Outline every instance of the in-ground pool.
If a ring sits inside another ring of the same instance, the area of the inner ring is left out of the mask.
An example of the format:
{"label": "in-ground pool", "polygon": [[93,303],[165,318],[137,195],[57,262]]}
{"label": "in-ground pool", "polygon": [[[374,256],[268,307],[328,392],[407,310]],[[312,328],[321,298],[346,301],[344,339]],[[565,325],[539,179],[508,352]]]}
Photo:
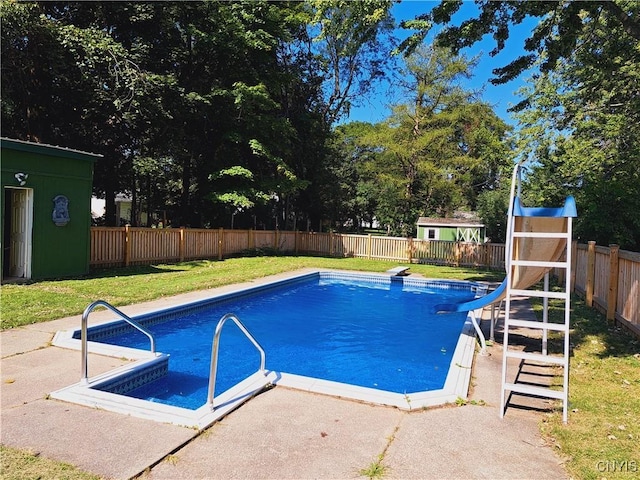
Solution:
{"label": "in-ground pool", "polygon": [[[250,395],[256,381],[263,387],[267,382],[407,408],[423,407],[465,397],[473,352],[473,330],[464,314],[434,315],[431,308],[438,303],[464,301],[475,297],[479,286],[470,282],[440,281],[382,275],[315,272],[219,296],[134,318],[153,333],[159,355],[151,355],[114,373],[90,379],[89,386],[76,385],[53,393],[54,397],[76,401],[81,389],[93,399],[87,403],[97,406],[96,399],[108,399],[103,408],[109,408],[119,398],[126,405],[133,405],[132,414],[146,407],[154,411],[182,413],[173,423],[189,424],[185,417],[198,417],[197,426],[210,423],[210,408],[202,410],[207,400],[213,332],[221,317],[230,311],[236,315],[265,350],[267,376],[256,374],[260,356],[255,348],[233,323],[227,322],[221,335],[216,383],[216,411]],[[89,328],[90,351],[139,352],[149,350],[149,338],[118,321]],[[57,336],[57,343],[78,343],[80,331]],[[164,413],[159,419],[168,421]]]}

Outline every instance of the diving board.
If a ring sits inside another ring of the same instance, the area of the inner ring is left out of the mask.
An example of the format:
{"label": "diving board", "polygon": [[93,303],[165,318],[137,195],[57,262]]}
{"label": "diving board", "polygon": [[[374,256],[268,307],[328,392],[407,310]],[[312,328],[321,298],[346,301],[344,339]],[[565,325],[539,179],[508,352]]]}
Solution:
{"label": "diving board", "polygon": [[409,275],[408,271],[410,267],[401,266],[397,266],[386,271],[386,273],[388,273],[394,276],[404,276]]}

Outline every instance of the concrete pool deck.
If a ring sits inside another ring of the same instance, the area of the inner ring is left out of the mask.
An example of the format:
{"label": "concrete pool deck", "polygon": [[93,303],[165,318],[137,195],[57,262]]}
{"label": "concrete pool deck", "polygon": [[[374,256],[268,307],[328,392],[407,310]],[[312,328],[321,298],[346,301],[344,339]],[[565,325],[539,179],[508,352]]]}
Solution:
{"label": "concrete pool deck", "polygon": [[[33,451],[44,457],[66,462],[107,479],[245,478],[249,479],[364,478],[360,471],[382,458],[386,479],[471,478],[568,478],[561,459],[540,436],[538,425],[551,405],[549,400],[520,398],[512,401],[503,419],[499,418],[501,346],[497,343],[489,348],[490,356],[476,356],[468,404],[411,412],[279,387],[264,392],[204,431],[164,424],[50,399],[47,394],[80,380],[80,352],[51,346],[50,342],[57,331],[77,327],[81,318],[77,316],[0,332],[2,382],[0,394],[1,409],[0,442],[5,446]],[[186,294],[122,308],[129,316],[212,295],[209,291]],[[90,354],[90,375],[95,375],[124,364],[127,360]],[[512,303],[518,319],[533,315],[527,300]],[[91,324],[111,316],[104,310],[91,315]],[[499,322],[495,333],[499,341],[501,330]]]}

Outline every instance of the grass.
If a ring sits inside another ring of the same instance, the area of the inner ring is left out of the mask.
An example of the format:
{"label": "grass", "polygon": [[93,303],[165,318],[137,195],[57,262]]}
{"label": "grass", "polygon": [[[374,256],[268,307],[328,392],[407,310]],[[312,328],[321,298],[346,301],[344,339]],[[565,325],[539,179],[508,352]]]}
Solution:
{"label": "grass", "polygon": [[[625,331],[608,324],[602,315],[587,307],[581,299],[572,298],[571,341],[573,345],[570,370],[570,408],[568,425],[563,424],[561,411],[556,410],[544,416],[540,426],[542,433],[564,461],[564,465],[573,478],[585,480],[606,479],[622,480],[639,478],[640,467],[640,341]],[[2,328],[11,328],[80,313],[91,301],[101,298],[119,306],[195,290],[210,288],[306,267],[382,272],[395,265],[387,262],[352,259],[333,259],[309,257],[252,257],[213,262],[205,261],[101,271],[84,278],[2,286]],[[38,465],[45,460],[27,451],[18,451],[2,447],[2,478],[46,478],[95,479],[64,464],[52,463],[42,467],[47,473],[31,476],[31,465]],[[447,278],[500,281],[502,274],[470,269],[412,265],[411,272],[434,278]],[[384,465],[378,460],[359,472],[371,478],[380,478],[386,474]],[[550,301],[550,321],[559,321],[563,312],[560,304]],[[549,349],[557,351],[559,339],[551,337]],[[540,310],[539,302],[534,302],[534,309]]]}
{"label": "grass", "polygon": [[[97,271],[86,277],[51,281],[44,281],[21,285],[3,285],[1,289],[2,330],[79,314],[94,300],[102,299],[116,306],[133,304],[187,292],[212,288],[308,267],[315,268],[355,270],[383,272],[395,265],[388,262],[349,258],[283,257],[257,257],[228,259],[224,261],[203,261],[114,269]],[[420,273],[428,277],[479,280],[500,280],[500,273],[480,270],[422,265],[411,265],[411,272]]]}
{"label": "grass", "polygon": [[13,449],[0,445],[1,468],[0,471],[3,480],[35,480],[46,479],[69,480],[100,480],[99,476],[87,473],[69,464],[41,457],[36,453],[30,451]]}
{"label": "grass", "polygon": [[[557,411],[545,416],[541,424],[541,431],[565,462],[565,467],[574,478],[586,480],[607,479],[640,479],[640,340],[624,330],[607,322],[603,315],[587,307],[582,299],[573,297],[572,302],[570,342],[573,347],[570,362],[569,415],[568,423],[563,425],[561,411]],[[563,310],[560,302],[550,301],[550,321],[561,321]],[[550,338],[549,350],[559,351],[560,337]],[[540,302],[534,302],[534,308],[541,311]]]}
{"label": "grass", "polygon": [[366,477],[370,479],[380,479],[386,475],[387,471],[387,467],[382,464],[382,458],[379,459],[371,463],[368,467],[364,468],[359,471],[359,475]]}

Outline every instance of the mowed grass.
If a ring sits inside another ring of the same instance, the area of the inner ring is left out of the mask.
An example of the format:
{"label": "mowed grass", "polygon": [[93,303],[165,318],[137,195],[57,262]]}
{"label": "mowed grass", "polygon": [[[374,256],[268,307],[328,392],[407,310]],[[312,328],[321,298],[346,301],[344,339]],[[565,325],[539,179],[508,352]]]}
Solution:
{"label": "mowed grass", "polygon": [[[572,301],[571,326],[570,408],[568,425],[563,424],[561,408],[544,415],[540,425],[541,432],[558,455],[572,478],[588,480],[594,479],[623,480],[640,478],[640,341],[624,330],[609,324],[601,314],[587,307],[581,299],[574,297]],[[397,264],[359,259],[334,259],[310,257],[253,257],[213,261],[206,261],[98,271],[85,278],[40,282],[27,285],[6,285],[2,287],[2,328],[10,328],[81,313],[90,302],[100,298],[116,305],[125,305],[190,291],[211,288],[302,268],[338,269],[383,272]],[[96,478],[62,463],[50,462],[27,451],[2,448],[3,478],[57,478],[80,479]],[[426,277],[494,281],[502,280],[503,273],[461,268],[411,265],[411,272],[421,274]],[[551,301],[551,321],[563,314],[561,306]],[[27,475],[29,465],[49,473],[31,477]],[[557,348],[557,337],[549,349]],[[534,301],[534,308],[540,310],[539,302]]]}
{"label": "mowed grass", "polygon": [[[350,258],[328,258],[297,256],[233,258],[222,261],[199,261],[171,264],[134,267],[96,271],[87,277],[49,281],[44,281],[20,285],[2,285],[1,290],[2,330],[79,314],[92,302],[99,299],[104,300],[115,306],[128,305],[192,291],[208,289],[304,268],[337,269],[382,272],[394,267],[396,263]],[[410,265],[412,273],[419,273],[427,277],[476,280],[501,280],[501,273],[471,269],[421,265]]]}
{"label": "mowed grass", "polygon": [[[565,466],[573,478],[588,480],[628,480],[640,478],[640,340],[629,332],[608,322],[602,314],[586,306],[583,300],[574,296],[572,302],[570,342],[572,346],[570,361],[569,416],[567,425],[562,423],[561,406],[554,412],[544,416],[541,425],[541,431],[560,457],[565,460]],[[550,321],[562,321],[563,309],[559,302],[550,300]],[[556,336],[549,348],[559,352],[560,337]],[[540,301],[533,301],[535,310],[541,311]],[[561,378],[556,382],[561,386]]]}
{"label": "mowed grass", "polygon": [[21,450],[5,447],[0,444],[0,466],[1,478],[4,480],[43,480],[47,479],[66,480],[100,480],[100,477],[83,471],[72,465],[42,457],[38,453],[27,450]]}

